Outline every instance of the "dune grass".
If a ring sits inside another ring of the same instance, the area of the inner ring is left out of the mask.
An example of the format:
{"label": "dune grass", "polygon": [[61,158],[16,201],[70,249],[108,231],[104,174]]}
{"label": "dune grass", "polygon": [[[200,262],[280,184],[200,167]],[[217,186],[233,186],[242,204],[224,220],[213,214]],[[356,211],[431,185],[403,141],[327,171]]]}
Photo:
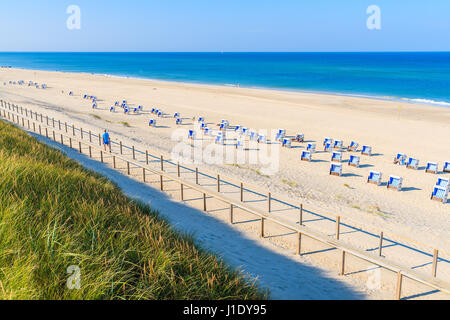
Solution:
{"label": "dune grass", "polygon": [[[196,246],[192,237],[173,231],[166,221],[147,206],[129,199],[109,180],[85,169],[59,152],[39,142],[14,126],[0,120],[0,299],[232,299],[263,299],[268,297],[266,292],[261,290],[240,273],[228,267],[214,255]],[[74,265],[81,269],[81,286],[79,290],[70,290],[66,285],[68,277],[67,268]]]}

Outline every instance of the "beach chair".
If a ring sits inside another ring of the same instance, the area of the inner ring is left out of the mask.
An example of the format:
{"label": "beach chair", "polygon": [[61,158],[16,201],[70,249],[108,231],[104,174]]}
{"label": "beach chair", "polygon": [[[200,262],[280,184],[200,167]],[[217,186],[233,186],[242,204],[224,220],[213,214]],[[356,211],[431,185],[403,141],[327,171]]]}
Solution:
{"label": "beach chair", "polygon": [[425,172],[428,173],[432,173],[437,174],[438,170],[438,163],[431,162],[427,162],[427,164]]}
{"label": "beach chair", "polygon": [[124,113],[126,116],[129,112],[129,109],[127,108],[124,109]]}
{"label": "beach chair", "polygon": [[341,140],[337,140],[335,142],[334,140],[333,148],[335,149],[339,149],[340,151],[343,147],[343,141]]}
{"label": "beach chair", "polygon": [[176,125],[182,125],[182,119],[181,118],[177,118],[176,121]]}
{"label": "beach chair", "polygon": [[301,161],[306,161],[311,162],[312,160],[312,153],[309,151],[303,151],[301,155]]}
{"label": "beach chair", "polygon": [[117,100],[114,105],[117,106],[119,106],[119,102]]}
{"label": "beach chair", "polygon": [[138,109],[136,108],[133,109],[134,114],[137,114],[138,113]]}
{"label": "beach chair", "polygon": [[195,140],[196,134],[194,130],[189,130],[188,133],[188,139],[193,140]]}
{"label": "beach chair", "polygon": [[236,125],[234,131],[235,129],[235,132],[241,133],[242,131],[242,126],[238,125]]}
{"label": "beach chair", "polygon": [[228,128],[228,124],[224,123],[221,123],[219,126],[219,130],[223,131],[227,129]]}
{"label": "beach chair", "polygon": [[151,111],[152,114],[155,114],[156,110],[156,108],[152,108]]}
{"label": "beach chair", "polygon": [[197,121],[199,123],[206,121],[205,120],[205,118],[203,117],[199,117]]}
{"label": "beach chair", "polygon": [[294,140],[295,141],[299,143],[305,142],[304,141],[304,134],[297,134]]}
{"label": "beach chair", "polygon": [[73,96],[73,92],[71,90],[69,93],[69,96]]}
{"label": "beach chair", "polygon": [[367,183],[375,184],[379,186],[381,185],[382,175],[382,173],[380,172],[374,171],[370,171],[368,178]]}
{"label": "beach chair", "polygon": [[328,143],[324,145],[324,152],[331,152],[332,150],[332,144],[330,143]]}
{"label": "beach chair", "polygon": [[330,173],[330,175],[341,176],[342,176],[342,164],[331,164]]}
{"label": "beach chair", "polygon": [[259,135],[257,139],[257,143],[262,143],[266,144],[267,142],[267,137],[264,135]]}
{"label": "beach chair", "polygon": [[340,162],[338,163],[342,162],[342,153],[340,152],[333,152],[331,158],[331,162]]}
{"label": "beach chair", "polygon": [[450,189],[450,180],[446,178],[438,178],[438,182],[437,180],[436,186],[446,189],[448,192]]}
{"label": "beach chair", "polygon": [[46,84],[42,84],[41,87],[42,89],[46,89],[47,87],[47,85]]}
{"label": "beach chair", "polygon": [[286,130],[282,129],[279,129],[277,133],[276,132],[276,136],[275,140],[282,142],[286,135]]}
{"label": "beach chair", "polygon": [[443,172],[450,172],[450,162],[446,162],[444,163]]}
{"label": "beach chair", "polygon": [[328,144],[332,145],[333,143],[333,139],[331,138],[325,138],[323,143],[323,147],[324,146]]}
{"label": "beach chair", "polygon": [[252,141],[258,141],[258,135],[255,131],[251,131],[250,134],[249,139]]}
{"label": "beach chair", "polygon": [[308,143],[307,146],[306,150],[310,152],[311,153],[315,153],[316,151],[316,144],[312,143]]}
{"label": "beach chair", "polygon": [[387,188],[390,189],[396,189],[397,191],[401,191],[402,189],[403,178],[396,176],[390,176],[387,184]]}
{"label": "beach chair", "polygon": [[417,170],[419,165],[419,160],[414,158],[410,157],[408,160],[406,167],[409,169],[413,169]]}
{"label": "beach chair", "polygon": [[446,189],[438,186],[434,186],[433,191],[431,196],[431,200],[439,201],[445,203],[449,202],[448,201],[448,192],[449,194],[448,188]]}
{"label": "beach chair", "polygon": [[235,148],[238,149],[243,149],[245,145],[245,140],[243,139],[237,139],[236,141]]}
{"label": "beach chair", "polygon": [[180,113],[176,112],[173,116],[173,118],[180,118]]}
{"label": "beach chair", "polygon": [[200,130],[203,130],[207,128],[207,124],[203,122],[202,123],[201,122],[199,126]]}
{"label": "beach chair", "polygon": [[398,153],[394,159],[394,164],[402,165],[406,165],[407,156],[406,154]]}
{"label": "beach chair", "polygon": [[248,128],[244,128],[243,126],[242,130],[242,134],[245,135],[249,135],[249,131],[250,132]]}
{"label": "beach chair", "polygon": [[218,133],[215,139],[215,144],[224,145],[225,139],[225,134],[224,136],[223,132],[218,132]]}
{"label": "beach chair", "polygon": [[92,107],[94,110],[97,106],[97,103],[93,103]]}
{"label": "beach chair", "polygon": [[292,140],[287,138],[284,138],[282,142],[282,147],[284,147],[291,148],[292,144]]}
{"label": "beach chair", "polygon": [[363,155],[371,156],[372,154],[372,147],[368,146],[363,146],[361,152],[362,156]]}
{"label": "beach chair", "polygon": [[157,123],[156,119],[151,119],[149,122],[149,126],[152,127],[156,127],[156,123]]}
{"label": "beach chair", "polygon": [[349,160],[348,165],[351,166],[358,168],[360,167],[360,157],[358,156],[351,155]]}
{"label": "beach chair", "polygon": [[110,107],[110,112],[115,112],[115,107],[113,106]]}

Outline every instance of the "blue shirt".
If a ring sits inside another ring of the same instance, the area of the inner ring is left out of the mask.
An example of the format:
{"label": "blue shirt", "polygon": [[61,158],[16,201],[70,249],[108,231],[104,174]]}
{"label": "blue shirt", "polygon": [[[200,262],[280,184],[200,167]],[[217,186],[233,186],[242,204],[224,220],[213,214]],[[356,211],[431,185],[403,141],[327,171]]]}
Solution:
{"label": "blue shirt", "polygon": [[109,133],[106,132],[102,134],[103,142],[105,144],[109,144]]}

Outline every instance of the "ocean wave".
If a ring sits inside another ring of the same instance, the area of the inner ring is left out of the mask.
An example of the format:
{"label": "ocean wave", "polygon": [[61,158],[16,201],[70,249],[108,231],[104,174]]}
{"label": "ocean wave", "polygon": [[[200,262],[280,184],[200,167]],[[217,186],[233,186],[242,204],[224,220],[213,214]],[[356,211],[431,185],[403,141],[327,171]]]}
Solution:
{"label": "ocean wave", "polygon": [[449,106],[450,108],[450,102],[441,101],[437,101],[428,99],[414,99],[404,98],[401,100],[406,100],[412,102],[426,104],[438,105],[443,106]]}

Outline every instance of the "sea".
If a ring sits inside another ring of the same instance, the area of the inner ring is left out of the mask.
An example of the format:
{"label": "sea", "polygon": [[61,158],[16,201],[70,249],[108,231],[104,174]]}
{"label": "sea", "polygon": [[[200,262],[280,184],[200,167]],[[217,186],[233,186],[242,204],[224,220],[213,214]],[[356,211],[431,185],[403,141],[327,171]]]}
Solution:
{"label": "sea", "polygon": [[198,53],[103,53],[1,52],[0,57],[0,66],[27,69],[98,74],[122,77],[138,78],[203,84],[309,92],[357,96],[405,101],[450,107],[450,52],[394,52],[324,53],[244,53],[222,52]]}

